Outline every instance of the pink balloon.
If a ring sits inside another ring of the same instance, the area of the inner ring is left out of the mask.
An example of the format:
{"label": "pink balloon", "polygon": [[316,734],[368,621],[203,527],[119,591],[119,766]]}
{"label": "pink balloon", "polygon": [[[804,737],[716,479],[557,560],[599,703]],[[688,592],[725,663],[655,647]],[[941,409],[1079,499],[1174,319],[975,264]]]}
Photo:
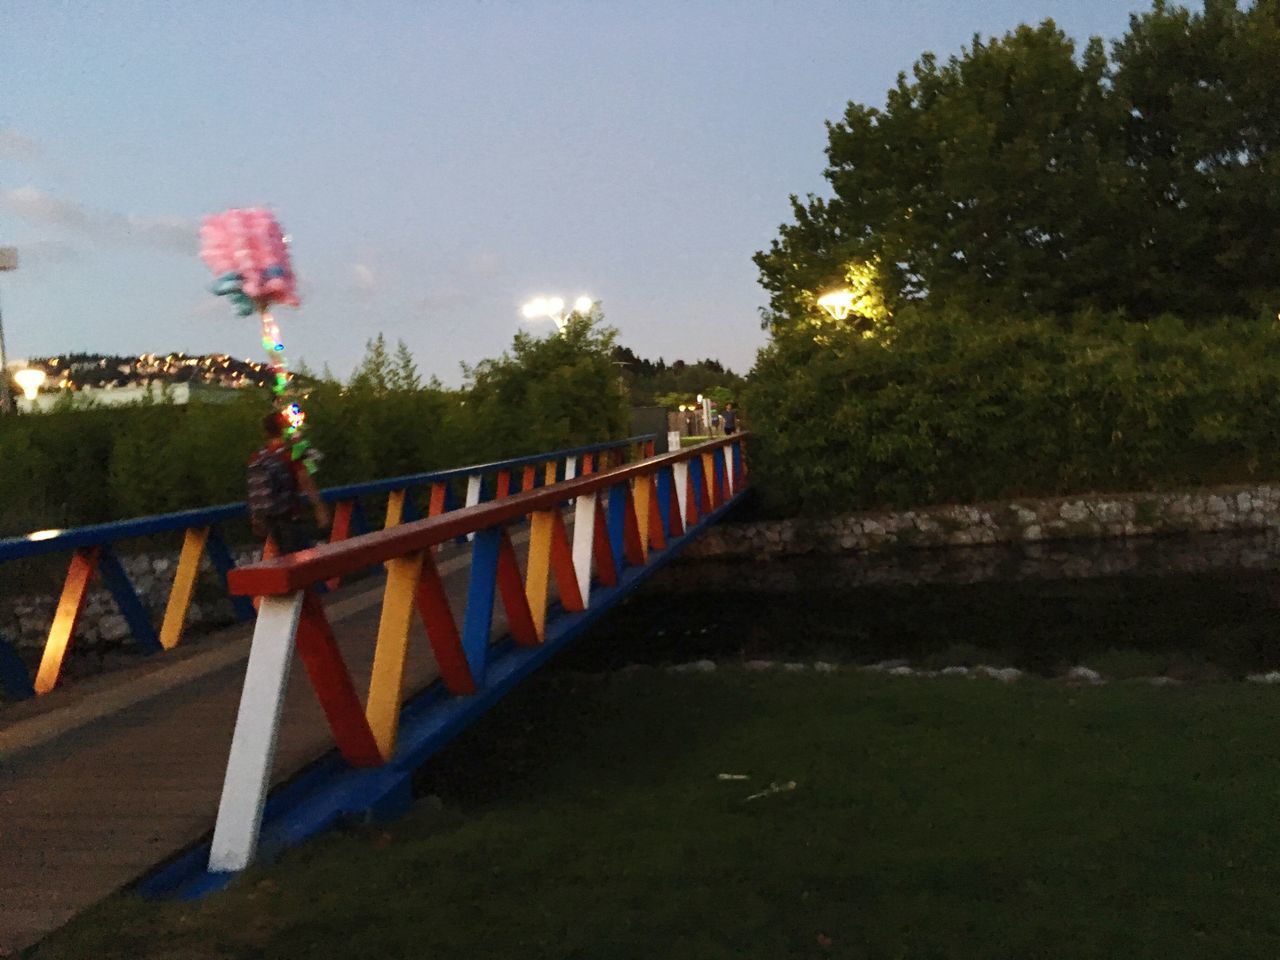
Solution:
{"label": "pink balloon", "polygon": [[[296,279],[291,266],[289,250],[279,224],[269,210],[259,207],[230,210],[205,217],[200,230],[201,248],[200,255],[210,270],[219,276],[231,272],[238,273],[242,279],[242,289],[247,296],[260,301],[298,306],[300,302],[296,292]],[[263,275],[269,270],[282,275],[267,278]]]}

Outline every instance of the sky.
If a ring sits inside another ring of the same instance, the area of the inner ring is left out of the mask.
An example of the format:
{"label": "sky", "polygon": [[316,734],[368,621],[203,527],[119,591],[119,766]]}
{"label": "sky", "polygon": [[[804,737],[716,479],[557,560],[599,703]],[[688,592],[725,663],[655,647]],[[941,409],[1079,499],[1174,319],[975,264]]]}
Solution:
{"label": "sky", "polygon": [[888,86],[926,50],[949,56],[973,37],[1052,17],[1074,38],[1119,36],[1143,0],[364,0],[201,0],[0,0],[0,244],[20,248],[20,270],[0,275],[0,300],[10,359],[82,351],[117,353],[217,352],[256,358],[257,330],[207,290],[211,277],[197,255],[200,217],[232,207],[267,205],[288,231],[304,304],[278,315],[289,357],[346,377],[379,331],[410,346],[422,371],[461,384],[461,365],[500,354],[523,326],[520,305],[535,295],[592,296],[632,350],[649,358],[716,359],[744,373],[765,341],[757,311],[766,300],[751,259],[789,218],[789,195],[823,191],[825,121],[839,118],[850,100],[881,106]]}

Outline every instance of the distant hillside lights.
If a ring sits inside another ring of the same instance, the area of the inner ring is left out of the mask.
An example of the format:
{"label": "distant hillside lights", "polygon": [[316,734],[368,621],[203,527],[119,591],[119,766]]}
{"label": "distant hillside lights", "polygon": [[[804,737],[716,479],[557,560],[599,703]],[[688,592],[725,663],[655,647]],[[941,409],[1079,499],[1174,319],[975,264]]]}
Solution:
{"label": "distant hillside lights", "polygon": [[126,405],[146,400],[179,404],[191,402],[219,402],[231,399],[242,388],[269,386],[274,374],[266,364],[219,355],[189,356],[177,353],[165,355],[145,354],[134,357],[81,354],[33,360],[24,365],[25,371],[11,372],[10,379],[20,385],[19,376],[43,376],[44,380],[17,402],[19,407],[26,412],[46,412],[60,404],[77,408]]}

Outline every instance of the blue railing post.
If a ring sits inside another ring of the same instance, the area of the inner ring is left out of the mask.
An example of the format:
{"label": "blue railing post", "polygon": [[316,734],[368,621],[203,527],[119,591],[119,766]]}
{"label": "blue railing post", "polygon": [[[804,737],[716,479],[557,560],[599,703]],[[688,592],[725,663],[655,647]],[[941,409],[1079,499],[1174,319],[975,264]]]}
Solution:
{"label": "blue railing post", "polygon": [[706,490],[704,473],[701,456],[696,456],[689,459],[690,493],[693,501],[691,515],[701,518],[703,498]]}
{"label": "blue railing post", "polygon": [[17,652],[4,636],[0,633],[0,682],[9,698],[16,700],[23,700],[34,696],[34,690],[27,667]]}
{"label": "blue railing post", "polygon": [[484,686],[496,587],[497,572],[502,533],[501,527],[477,531],[474,536],[468,590],[461,641],[470,672],[477,688]]}
{"label": "blue railing post", "polygon": [[130,629],[133,638],[141,650],[150,654],[163,650],[148,610],[141,600],[114,550],[108,544],[99,548],[98,571]]}
{"label": "blue railing post", "polygon": [[620,573],[626,567],[625,546],[625,525],[628,490],[625,483],[613,485],[609,490],[607,510],[607,523],[608,537],[616,571]]}
{"label": "blue railing post", "polygon": [[718,451],[713,457],[713,466],[714,476],[713,483],[717,499],[721,496],[728,496],[728,483],[726,475],[726,460],[730,458],[728,448],[722,448],[723,454]]}
{"label": "blue railing post", "polygon": [[672,536],[671,513],[672,500],[674,491],[674,481],[673,470],[669,467],[657,471],[656,494],[664,536],[669,540]]}
{"label": "blue railing post", "polygon": [[[206,552],[219,576],[224,590],[227,591],[227,575],[235,566],[234,559],[216,527],[211,529],[206,544]],[[231,595],[230,597],[234,613],[237,619],[243,622],[255,619],[256,613],[251,600],[246,597]]]}

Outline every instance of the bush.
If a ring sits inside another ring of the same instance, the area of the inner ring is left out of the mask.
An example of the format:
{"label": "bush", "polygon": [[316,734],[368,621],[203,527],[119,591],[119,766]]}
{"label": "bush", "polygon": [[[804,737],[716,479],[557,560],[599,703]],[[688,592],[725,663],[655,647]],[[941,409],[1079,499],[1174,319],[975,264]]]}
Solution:
{"label": "bush", "polygon": [[746,396],[753,430],[752,466],[767,508],[786,513],[822,512],[1079,492],[1149,489],[1280,477],[1280,333],[1271,320],[1232,320],[1193,328],[1173,316],[1138,325],[1117,315],[1083,315],[1070,322],[983,320],[920,308],[900,313],[887,337],[870,340],[851,330],[825,336],[822,343],[800,335],[782,335],[761,352]]}

